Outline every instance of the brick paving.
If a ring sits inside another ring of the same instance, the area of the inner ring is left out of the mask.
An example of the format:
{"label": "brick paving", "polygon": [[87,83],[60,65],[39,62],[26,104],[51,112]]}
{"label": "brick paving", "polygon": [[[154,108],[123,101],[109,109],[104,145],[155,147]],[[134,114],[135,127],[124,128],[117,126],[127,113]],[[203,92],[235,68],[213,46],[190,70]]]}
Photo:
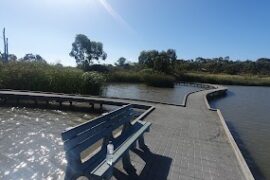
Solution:
{"label": "brick paving", "polygon": [[115,173],[114,179],[151,179],[160,180],[169,179],[173,180],[182,179],[232,179],[239,180],[245,178],[241,170],[232,148],[229,142],[216,112],[209,111],[206,106],[204,100],[205,91],[190,95],[187,102],[187,107],[181,107],[166,105],[156,104],[156,109],[144,120],[152,122],[150,133],[145,133],[145,139],[150,151],[145,152],[139,149],[135,149],[131,154],[131,159],[137,173],[126,173],[122,168],[121,162],[118,163],[115,169]]}

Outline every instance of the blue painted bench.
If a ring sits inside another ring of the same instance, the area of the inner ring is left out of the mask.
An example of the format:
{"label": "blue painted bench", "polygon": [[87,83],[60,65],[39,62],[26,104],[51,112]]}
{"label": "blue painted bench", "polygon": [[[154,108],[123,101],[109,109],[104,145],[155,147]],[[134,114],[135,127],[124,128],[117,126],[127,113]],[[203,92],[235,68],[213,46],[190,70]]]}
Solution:
{"label": "blue painted bench", "polygon": [[[64,148],[66,153],[67,165],[65,179],[76,179],[81,176],[85,176],[91,179],[110,179],[112,176],[113,166],[121,159],[125,170],[129,170],[133,168],[130,161],[129,152],[130,149],[135,147],[138,141],[139,147],[144,150],[147,147],[144,142],[143,133],[149,131],[151,124],[150,122],[141,121],[135,118],[136,114],[131,105],[125,105],[119,109],[102,115],[101,116],[70,129],[62,133],[62,138],[64,142]],[[107,146],[110,140],[114,146],[115,151],[114,152],[112,165],[109,165],[106,161]]]}

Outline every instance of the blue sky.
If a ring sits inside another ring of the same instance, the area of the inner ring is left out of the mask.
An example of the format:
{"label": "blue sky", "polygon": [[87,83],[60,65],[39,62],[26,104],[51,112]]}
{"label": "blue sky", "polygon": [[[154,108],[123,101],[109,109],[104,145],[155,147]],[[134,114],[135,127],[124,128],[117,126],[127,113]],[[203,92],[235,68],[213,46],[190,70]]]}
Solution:
{"label": "blue sky", "polygon": [[[164,50],[171,48],[176,49],[178,57],[187,59],[199,57],[210,57],[229,56],[234,59],[256,59],[260,57],[270,57],[270,50],[269,46],[270,38],[270,0],[264,0],[165,0],[45,0],[1,0],[0,13],[0,28],[6,27],[7,35],[9,39],[9,51],[20,57],[27,53],[41,54],[47,61],[53,63],[60,62],[65,65],[75,65],[75,60],[68,56],[76,34],[80,33],[85,34],[92,40],[103,42],[104,48],[108,55],[106,63],[114,63],[119,57],[123,56],[132,61],[137,61],[138,56],[141,51],[153,49]],[[0,49],[3,50],[3,43],[0,43]]]}

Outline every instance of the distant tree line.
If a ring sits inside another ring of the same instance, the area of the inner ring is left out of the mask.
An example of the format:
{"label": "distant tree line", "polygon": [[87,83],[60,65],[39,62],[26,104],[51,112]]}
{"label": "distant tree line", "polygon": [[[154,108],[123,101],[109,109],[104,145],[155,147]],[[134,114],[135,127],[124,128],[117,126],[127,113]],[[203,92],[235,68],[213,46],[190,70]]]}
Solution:
{"label": "distant tree line", "polygon": [[[238,60],[232,60],[229,56],[213,58],[207,58],[199,57],[195,59],[186,60],[184,59],[177,59],[176,51],[173,49],[169,49],[161,51],[155,50],[145,50],[140,53],[138,57],[138,61],[133,63],[127,61],[126,57],[120,57],[114,65],[110,64],[104,65],[99,64],[100,60],[104,60],[107,58],[107,54],[103,48],[103,44],[100,42],[90,40],[85,34],[78,34],[72,44],[72,48],[69,55],[75,58],[78,68],[87,71],[96,71],[104,73],[117,70],[128,70],[139,71],[145,69],[150,69],[156,72],[161,72],[165,74],[175,75],[188,72],[203,72],[216,74],[217,73],[221,73],[234,75],[241,74],[270,75],[270,58],[260,58],[255,61],[249,60],[242,61]],[[28,53],[23,57],[19,59],[13,54],[9,54],[8,59],[10,61],[14,61],[37,62],[46,63],[43,57],[37,54]],[[3,60],[3,56],[0,51],[0,60]],[[60,63],[58,66],[62,66]]]}
{"label": "distant tree line", "polygon": [[175,72],[181,72],[196,71],[214,73],[222,73],[234,75],[241,74],[253,74],[270,75],[270,59],[268,58],[260,58],[255,61],[248,60],[244,61],[236,60],[232,60],[228,57],[223,58],[223,57],[208,59],[210,58],[204,58],[200,57],[193,60],[178,60],[175,62],[175,66],[174,68]]}
{"label": "distant tree line", "polygon": [[[37,54],[35,55],[31,53],[27,53],[29,54],[25,54],[25,56],[22,56],[24,57],[18,59],[16,55],[12,54],[9,54],[8,57],[8,62],[22,61],[25,62],[36,62],[47,63],[45,59],[41,56]],[[0,61],[4,62],[3,56],[0,51]]]}

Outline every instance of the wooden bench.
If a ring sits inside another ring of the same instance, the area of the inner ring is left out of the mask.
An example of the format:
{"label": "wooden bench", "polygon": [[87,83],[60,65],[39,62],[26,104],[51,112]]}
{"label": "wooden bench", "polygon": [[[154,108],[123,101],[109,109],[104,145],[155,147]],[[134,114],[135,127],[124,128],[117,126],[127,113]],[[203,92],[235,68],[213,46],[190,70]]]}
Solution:
{"label": "wooden bench", "polygon": [[[138,140],[139,147],[143,150],[148,147],[144,144],[144,138],[143,136],[144,132],[149,131],[151,124],[150,122],[141,121],[135,118],[136,112],[132,109],[132,105],[125,105],[119,109],[103,115],[66,131],[62,133],[62,138],[64,142],[64,148],[66,152],[67,165],[65,179],[76,179],[81,176],[85,176],[91,179],[108,179],[112,177],[112,170],[115,163],[122,158],[123,165],[124,169],[128,171],[132,168],[129,155],[129,149],[135,147]],[[107,146],[110,140],[114,146],[115,151],[114,152],[112,165],[109,165],[106,161]]]}

